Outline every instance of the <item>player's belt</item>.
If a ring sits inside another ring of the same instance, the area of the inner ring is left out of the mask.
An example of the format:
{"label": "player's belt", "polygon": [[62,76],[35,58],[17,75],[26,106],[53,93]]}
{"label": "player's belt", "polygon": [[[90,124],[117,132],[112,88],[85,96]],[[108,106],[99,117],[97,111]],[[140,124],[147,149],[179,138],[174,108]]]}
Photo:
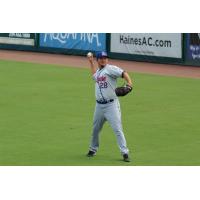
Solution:
{"label": "player's belt", "polygon": [[106,104],[110,102],[113,102],[115,100],[113,99],[109,99],[111,100],[102,101],[96,100],[97,103],[102,104]]}

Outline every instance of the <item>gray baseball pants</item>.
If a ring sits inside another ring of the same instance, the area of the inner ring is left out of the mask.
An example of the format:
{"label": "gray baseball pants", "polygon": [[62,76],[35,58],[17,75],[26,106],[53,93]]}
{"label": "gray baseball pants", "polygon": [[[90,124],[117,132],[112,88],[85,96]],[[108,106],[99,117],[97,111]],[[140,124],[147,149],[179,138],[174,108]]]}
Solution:
{"label": "gray baseball pants", "polygon": [[116,99],[112,102],[110,102],[106,104],[102,104],[96,103],[95,112],[94,111],[93,128],[92,137],[90,146],[90,150],[97,152],[97,151],[99,147],[99,134],[106,120],[110,124],[117,138],[117,142],[121,153],[123,154],[127,154],[129,151],[126,145],[126,141],[122,128],[121,118],[121,114],[120,105],[118,99]]}

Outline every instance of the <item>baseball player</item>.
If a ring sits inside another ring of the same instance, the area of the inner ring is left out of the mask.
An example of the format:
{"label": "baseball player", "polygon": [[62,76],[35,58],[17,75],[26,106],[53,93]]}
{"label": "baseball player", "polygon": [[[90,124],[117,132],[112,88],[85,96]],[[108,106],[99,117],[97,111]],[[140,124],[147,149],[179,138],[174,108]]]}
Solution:
{"label": "baseball player", "polygon": [[[127,72],[116,66],[108,64],[108,57],[106,52],[100,52],[96,54],[97,64],[98,62],[98,68],[95,67],[94,60],[92,53],[88,53],[87,57],[89,61],[92,75],[95,82],[95,87],[96,105],[94,115],[92,136],[88,154],[86,155],[89,157],[93,157],[96,153],[99,147],[99,134],[106,120],[110,124],[117,138],[117,142],[121,153],[125,162],[130,162],[129,153],[127,146],[125,137],[122,129],[121,116],[120,106],[118,96],[123,96],[131,92],[132,88],[132,82]],[[125,79],[128,85],[121,87],[117,88],[117,78],[121,78],[120,77]]]}

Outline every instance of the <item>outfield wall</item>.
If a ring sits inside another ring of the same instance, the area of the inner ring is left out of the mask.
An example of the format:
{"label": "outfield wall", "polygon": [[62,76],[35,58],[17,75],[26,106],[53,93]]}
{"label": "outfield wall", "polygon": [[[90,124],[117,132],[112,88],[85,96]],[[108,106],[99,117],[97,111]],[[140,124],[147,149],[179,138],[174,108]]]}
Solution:
{"label": "outfield wall", "polygon": [[196,33],[188,33],[184,34],[180,33],[108,33],[39,33],[0,33],[0,49],[8,49],[24,51],[31,51],[52,53],[74,55],[80,55],[85,56],[88,51],[95,53],[99,51],[107,51],[110,58],[129,60],[160,63],[200,66],[200,34]]}
{"label": "outfield wall", "polygon": [[130,60],[142,61],[151,62],[170,63],[183,64],[183,37],[181,33],[112,33],[110,35],[108,49],[109,47],[110,57],[114,58],[118,58]]}
{"label": "outfield wall", "polygon": [[200,33],[189,33],[191,34],[187,33],[189,34],[185,34],[185,48],[186,46],[185,51],[185,63],[189,65],[191,65],[200,66]]}

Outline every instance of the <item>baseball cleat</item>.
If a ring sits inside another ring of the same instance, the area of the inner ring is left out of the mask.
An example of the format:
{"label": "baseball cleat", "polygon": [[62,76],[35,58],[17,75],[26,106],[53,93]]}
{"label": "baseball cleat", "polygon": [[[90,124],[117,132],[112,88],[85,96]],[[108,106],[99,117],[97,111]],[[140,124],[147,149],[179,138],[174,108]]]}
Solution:
{"label": "baseball cleat", "polygon": [[89,152],[87,154],[88,157],[92,157],[96,155],[96,152],[89,150]]}
{"label": "baseball cleat", "polygon": [[123,154],[123,161],[126,162],[130,162],[130,160],[128,154]]}

